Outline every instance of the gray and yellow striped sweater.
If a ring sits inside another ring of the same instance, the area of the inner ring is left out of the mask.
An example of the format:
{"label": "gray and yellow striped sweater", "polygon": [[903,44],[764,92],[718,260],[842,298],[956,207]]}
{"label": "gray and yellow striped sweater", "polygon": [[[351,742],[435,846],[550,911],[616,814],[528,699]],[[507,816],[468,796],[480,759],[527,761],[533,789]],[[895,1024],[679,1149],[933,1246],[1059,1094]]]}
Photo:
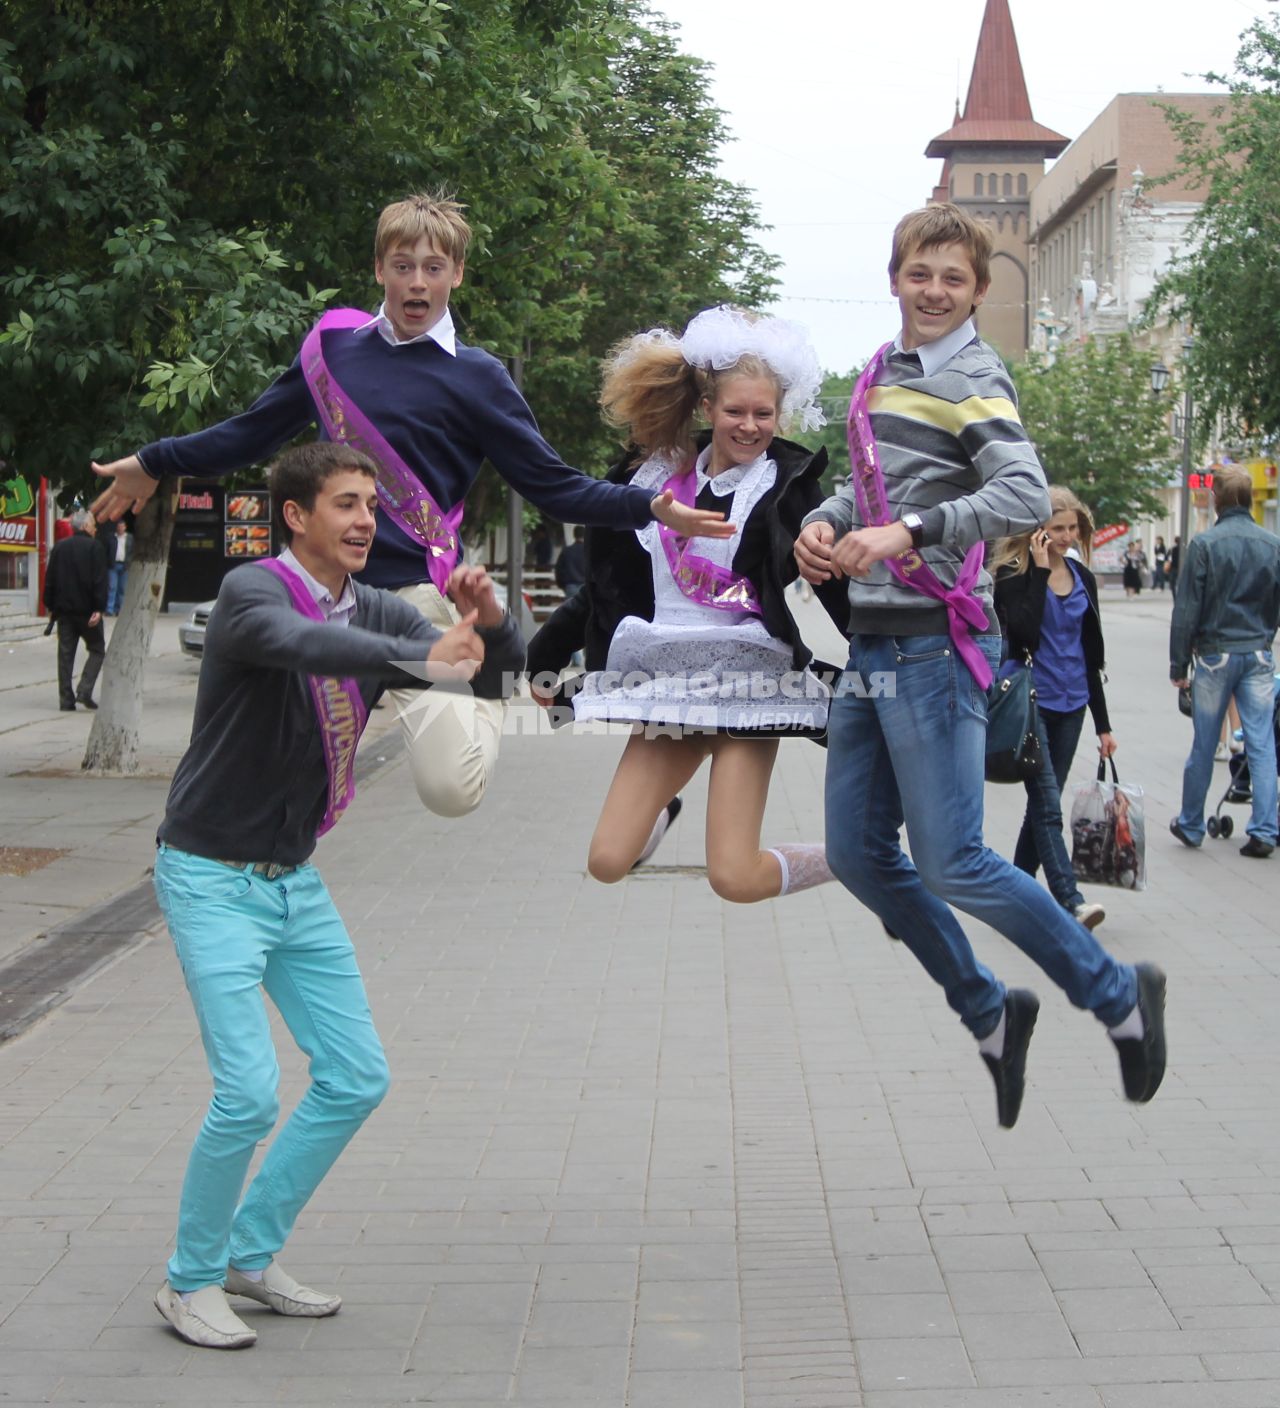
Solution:
{"label": "gray and yellow striped sweater", "polygon": [[[890,349],[868,399],[893,520],[913,511],[923,518],[923,557],[945,587],[953,585],[970,545],[1028,531],[1050,517],[1046,478],[1019,419],[1013,383],[997,352],[976,337],[931,375],[924,374],[917,354]],[[848,579],[851,633],[898,635],[946,634],[947,610],[917,591],[898,583],[884,563],[877,563],[866,577]],[[834,526],[838,538],[853,528],[864,527],[851,483],[805,518],[805,524],[822,519]],[[983,570],[974,591],[996,631],[990,574]]]}

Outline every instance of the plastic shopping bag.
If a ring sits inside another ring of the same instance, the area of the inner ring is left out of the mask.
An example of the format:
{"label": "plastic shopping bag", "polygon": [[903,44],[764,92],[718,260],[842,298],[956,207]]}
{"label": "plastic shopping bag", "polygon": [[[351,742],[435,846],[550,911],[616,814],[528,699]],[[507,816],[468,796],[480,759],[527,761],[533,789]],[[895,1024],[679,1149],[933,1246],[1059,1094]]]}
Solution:
{"label": "plastic shopping bag", "polygon": [[1114,764],[1111,760],[1111,781],[1106,781],[1106,763],[1100,760],[1096,781],[1075,785],[1072,811],[1072,866],[1078,881],[1135,890],[1146,889],[1145,860],[1145,827],[1142,788],[1134,784],[1119,782]]}

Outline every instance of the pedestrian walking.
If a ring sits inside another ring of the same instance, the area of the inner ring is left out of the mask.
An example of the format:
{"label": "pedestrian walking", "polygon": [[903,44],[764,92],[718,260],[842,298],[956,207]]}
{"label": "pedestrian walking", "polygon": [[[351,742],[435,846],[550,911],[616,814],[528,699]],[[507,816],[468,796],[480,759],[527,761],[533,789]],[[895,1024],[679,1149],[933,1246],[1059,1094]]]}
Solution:
{"label": "pedestrian walking", "polygon": [[1275,665],[1271,647],[1280,621],[1280,538],[1262,529],[1251,518],[1252,484],[1248,473],[1235,465],[1215,470],[1212,491],[1217,518],[1215,525],[1191,540],[1179,579],[1170,630],[1170,679],[1179,689],[1190,682],[1193,713],[1193,743],[1184,768],[1180,814],[1170,822],[1170,830],[1186,847],[1199,848],[1205,835],[1204,801],[1213,775],[1214,756],[1230,699],[1237,705],[1252,785],[1252,812],[1241,854],[1249,858],[1268,859],[1277,842],[1277,790],[1275,741],[1272,727]]}
{"label": "pedestrian walking", "polygon": [[[239,567],[224,578],[206,635],[190,745],[175,772],[158,838],[154,883],[199,1024],[213,1084],[213,1099],[191,1152],[181,1194],[175,1249],[154,1304],[182,1338],[197,1346],[226,1349],[251,1346],[257,1334],[232,1311],[227,1293],[256,1301],[283,1315],[318,1319],[338,1311],[340,1297],[299,1284],[276,1260],[301,1209],[388,1088],[388,1071],[350,939],[311,857],[317,838],[335,824],[354,794],[353,755],[369,709],[385,688],[411,680],[420,689],[441,670],[446,679],[515,668],[523,652],[509,616],[493,631],[474,626],[493,587],[481,569],[458,567],[448,583],[464,618],[442,632],[399,596],[351,580],[364,566],[375,534],[376,468],[368,458],[341,444],[310,444],[284,453],[269,474],[278,533],[287,545],[278,558]],[[247,1192],[241,1192],[255,1148],[277,1122],[279,1073],[263,995],[265,990],[310,1062],[310,1088],[277,1135]]]}
{"label": "pedestrian walking", "polygon": [[1105,653],[1095,577],[1085,563],[1066,555],[1073,544],[1091,542],[1093,521],[1086,506],[1065,486],[1049,485],[1050,516],[1039,529],[999,542],[993,555],[994,601],[1010,659],[1030,659],[1037,696],[1037,712],[1044,765],[1034,778],[1025,781],[1028,804],[1012,860],[1017,867],[1033,877],[1043,863],[1051,894],[1090,930],[1106,918],[1102,904],[1087,902],[1077,885],[1064,838],[1061,801],[1077,747],[1087,706],[1094,723],[1101,758],[1110,758],[1118,748],[1108,716],[1103,680]]}
{"label": "pedestrian walking", "polygon": [[[896,227],[889,273],[902,318],[900,333],[875,354],[857,382],[850,409],[851,482],[809,516],[795,546],[800,570],[812,583],[847,577],[850,608],[850,673],[893,680],[892,691],[838,691],[831,705],[826,787],[827,855],[835,874],[923,964],[974,1037],[995,1083],[999,1124],[1014,1125],[1023,1099],[1027,1052],[1040,1004],[1033,991],[1007,989],[976,957],[950,906],[964,910],[1012,940],[1059,985],[1074,1004],[1095,1013],[1115,1043],[1127,1098],[1149,1101],[1159,1089],[1165,1069],[1164,974],[1153,964],[1121,964],[1026,874],[985,846],[982,831],[987,689],[1001,657],[989,576],[982,568],[985,541],[1031,531],[1050,516],[1044,473],[1018,419],[1014,387],[1000,359],[978,336],[971,317],[989,289],[992,242],[988,228],[952,204],[911,212]],[[899,831],[906,822],[912,858],[902,852]]]}
{"label": "pedestrian walking", "polygon": [[133,547],[133,535],[128,529],[126,522],[122,519],[115,524],[115,535],[111,538],[107,549],[109,560],[109,591],[106,615],[112,617],[118,615],[123,603],[128,568],[132,559]]}
{"label": "pedestrian walking", "polygon": [[[103,621],[109,594],[107,560],[96,538],[97,525],[93,513],[80,508],[71,514],[72,535],[56,542],[49,553],[42,599],[45,607],[56,624],[59,704],[61,711],[75,711],[77,703],[92,711],[98,707],[92,696],[105,656],[105,635]],[[82,641],[88,653],[77,685],[73,683],[76,652]]]}
{"label": "pedestrian walking", "polygon": [[1122,580],[1126,595],[1132,597],[1139,595],[1143,587],[1143,577],[1147,564],[1147,556],[1139,540],[1135,538],[1131,540],[1126,550],[1123,561]]}
{"label": "pedestrian walking", "polygon": [[1162,536],[1157,536],[1153,552],[1152,589],[1164,591],[1166,585],[1166,576],[1169,558],[1169,551]]}

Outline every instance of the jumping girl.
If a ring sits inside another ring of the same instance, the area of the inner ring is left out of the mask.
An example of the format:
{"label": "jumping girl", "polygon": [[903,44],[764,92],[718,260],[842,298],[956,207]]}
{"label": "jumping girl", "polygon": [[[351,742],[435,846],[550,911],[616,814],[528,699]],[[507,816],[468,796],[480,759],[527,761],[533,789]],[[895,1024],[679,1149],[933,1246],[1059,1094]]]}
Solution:
{"label": "jumping girl", "polygon": [[[707,878],[718,895],[744,904],[807,888],[831,879],[822,843],[781,844],[762,851],[760,837],[768,786],[781,735],[823,736],[829,695],[785,603],[785,587],[797,575],[791,548],[804,515],[821,502],[825,449],[814,453],[774,435],[780,422],[810,429],[823,423],[816,401],[821,369],[803,330],[795,324],[722,307],[698,314],[681,337],[659,328],[617,346],[607,363],[601,400],[607,421],[627,431],[633,447],[609,473],[609,480],[674,494],[678,502],[723,510],[736,531],[731,539],[693,541],[663,531],[587,528],[587,584],[538,631],[528,653],[535,698],[545,706],[572,698],[574,718],[631,722],[633,726],[591,842],[587,869],[600,882],[615,883],[651,854],[680,807],[679,793],[706,759],[710,759],[706,829]],[[558,687],[555,679],[577,649],[585,649],[586,675]],[[838,626],[847,611],[843,590],[821,593]],[[694,436],[699,412],[710,428]]]}

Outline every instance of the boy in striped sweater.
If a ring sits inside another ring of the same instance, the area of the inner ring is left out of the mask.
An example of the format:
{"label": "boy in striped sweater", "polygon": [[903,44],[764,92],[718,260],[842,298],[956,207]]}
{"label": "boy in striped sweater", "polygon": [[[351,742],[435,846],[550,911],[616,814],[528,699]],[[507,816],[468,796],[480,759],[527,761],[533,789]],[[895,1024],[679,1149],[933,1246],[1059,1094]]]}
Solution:
{"label": "boy in striped sweater", "polygon": [[[987,685],[1001,658],[990,576],[981,568],[983,542],[1028,531],[1050,515],[1045,475],[1019,421],[1013,384],[997,354],[979,338],[972,318],[990,286],[991,240],[987,230],[954,205],[939,205],[908,214],[895,231],[889,274],[902,314],[901,331],[860,380],[849,417],[853,473],[849,485],[810,514],[794,548],[801,573],[812,584],[843,576],[850,586],[850,653],[846,686],[875,677],[877,689],[840,689],[831,706],[826,787],[827,858],[835,874],[919,959],[974,1037],[995,1082],[999,1123],[1012,1128],[1021,1107],[1028,1047],[1040,1003],[1030,990],[1009,990],[976,958],[951,906],[979,918],[1018,945],[1080,1006],[1102,1020],[1119,1053],[1125,1095],[1138,1102],[1152,1099],[1165,1073],[1164,974],[1152,964],[1121,965],[1039,885],[984,845],[982,831]],[[905,820],[913,856],[903,854],[898,836]]]}

